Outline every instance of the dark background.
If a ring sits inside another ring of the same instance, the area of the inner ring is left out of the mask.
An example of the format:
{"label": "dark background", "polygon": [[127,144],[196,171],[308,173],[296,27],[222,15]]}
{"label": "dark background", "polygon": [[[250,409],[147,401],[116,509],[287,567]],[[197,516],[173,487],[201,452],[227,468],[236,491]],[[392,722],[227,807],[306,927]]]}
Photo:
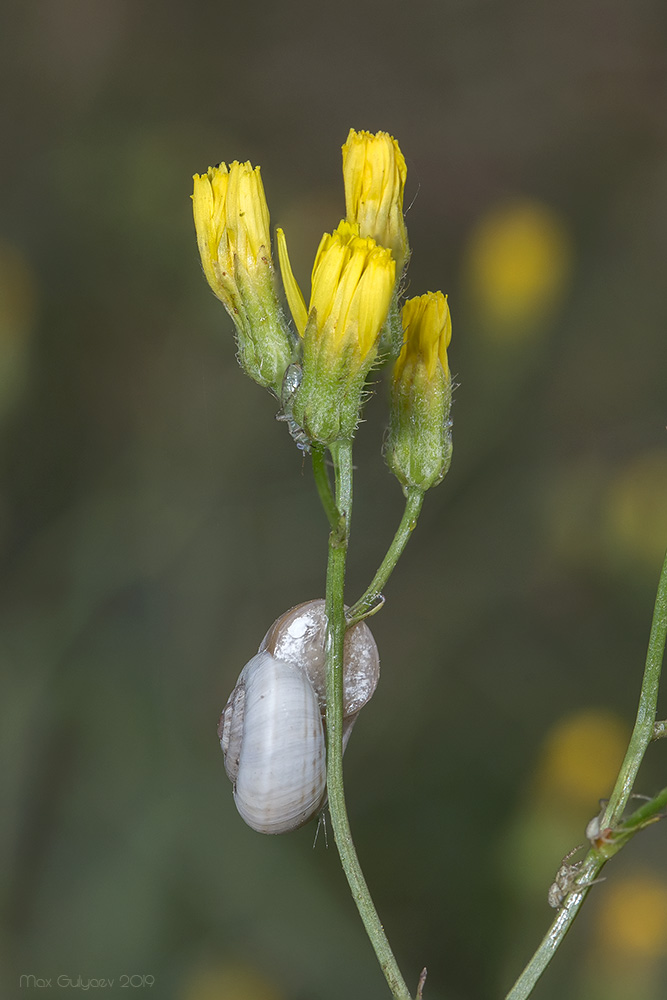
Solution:
{"label": "dark background", "polygon": [[[274,618],[293,604],[323,594],[326,528],[307,466],[274,415],[275,402],[236,367],[231,323],[200,274],[191,216],[191,175],[223,159],[260,163],[273,220],[288,233],[295,271],[305,287],[316,243],[344,214],[340,151],[350,126],[396,135],[408,162],[409,294],[443,288],[453,314],[454,462],[445,483],[428,495],[420,523],[374,622],[384,679],[355,732],[346,759],[349,808],[359,853],[387,931],[410,985],[428,965],[427,1000],[501,999],[553,919],[545,895],[556,868],[610,790],[635,713],[655,588],[667,538],[666,363],[667,158],[666,11],[658,0],[477,2],[195,3],[118,0],[5,2],[1,15],[0,414],[4,471],[0,497],[2,707],[3,997],[81,995],[55,978],[116,979],[88,996],[152,995],[169,1000],[380,1000],[388,995],[330,844],[313,827],[278,839],[257,836],[237,816],[215,736],[216,720],[239,671]],[[615,859],[534,995],[541,1000],[659,1000],[667,946],[666,830],[657,824]],[[402,494],[380,458],[387,394],[380,384],[358,434],[356,499],[348,587],[350,601],[366,587],[401,515]],[[651,746],[636,789],[650,794],[665,784],[667,745]],[[122,975],[155,977],[149,985],[120,988]],[[54,988],[21,985],[20,975],[54,979]]]}

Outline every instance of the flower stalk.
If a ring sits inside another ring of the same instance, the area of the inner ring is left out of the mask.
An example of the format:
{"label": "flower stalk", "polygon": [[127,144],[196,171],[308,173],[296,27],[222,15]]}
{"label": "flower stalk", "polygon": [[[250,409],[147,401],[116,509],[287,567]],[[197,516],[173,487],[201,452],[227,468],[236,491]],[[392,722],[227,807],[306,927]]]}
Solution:
{"label": "flower stalk", "polygon": [[402,554],[415,527],[423,504],[424,493],[419,489],[412,487],[407,490],[404,512],[398,528],[390,546],[379,568],[365,592],[347,613],[347,624],[349,628],[367,616],[381,598],[384,588],[399,559]]}
{"label": "flower stalk", "polygon": [[667,635],[667,553],[659,580],[635,726],[609,802],[600,821],[601,835],[587,855],[578,874],[578,881],[583,888],[570,894],[533,956],[508,994],[505,1000],[526,1000],[562,942],[582,906],[588,890],[584,884],[596,879],[609,858],[615,854],[641,829],[660,818],[667,804],[667,789],[663,791],[625,820],[621,818],[631,795],[636,775],[653,735],[657,703],[657,696]]}
{"label": "flower stalk", "polygon": [[352,500],[352,441],[338,442],[331,450],[336,480],[336,502],[341,518],[341,530],[332,530],[329,537],[326,592],[327,634],[327,697],[326,718],[327,740],[327,787],[332,828],[341,863],[356,905],[378,961],[395,1000],[413,1000],[403,978],[376,910],[360,865],[352,837],[345,799],[343,773],[343,654],[346,625],[344,606],[344,584]]}

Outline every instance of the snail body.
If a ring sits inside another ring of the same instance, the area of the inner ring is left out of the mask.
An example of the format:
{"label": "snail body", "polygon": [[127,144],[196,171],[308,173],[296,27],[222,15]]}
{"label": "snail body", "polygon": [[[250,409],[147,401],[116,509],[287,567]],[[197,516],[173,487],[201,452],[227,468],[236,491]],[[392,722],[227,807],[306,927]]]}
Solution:
{"label": "snail body", "polygon": [[[276,834],[299,828],[321,810],[326,800],[326,744],[325,737],[326,685],[325,641],[326,619],[323,600],[312,600],[287,611],[270,627],[257,653],[244,667],[221,716],[218,731],[227,773],[233,784],[235,802],[242,819],[258,832]],[[361,622],[347,632],[344,651],[344,748],[360,710],[371,696],[379,678],[379,655],[369,627]]]}

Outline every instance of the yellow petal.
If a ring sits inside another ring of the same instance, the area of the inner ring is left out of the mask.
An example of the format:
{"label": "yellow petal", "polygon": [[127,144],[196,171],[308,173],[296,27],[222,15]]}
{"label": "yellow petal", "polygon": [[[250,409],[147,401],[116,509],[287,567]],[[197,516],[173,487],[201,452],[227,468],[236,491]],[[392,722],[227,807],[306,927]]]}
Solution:
{"label": "yellow petal", "polygon": [[213,291],[220,295],[214,264],[218,259],[218,250],[224,230],[226,197],[228,175],[226,166],[222,163],[220,167],[208,169],[207,174],[193,176],[194,185],[192,198],[194,219],[199,250],[203,268],[208,281]]}
{"label": "yellow petal", "polygon": [[289,307],[300,336],[304,335],[308,316],[308,312],[303,295],[294,276],[289,259],[284,231],[278,227],[276,234],[279,260],[283,284]]}
{"label": "yellow petal", "polygon": [[263,247],[265,254],[270,252],[270,224],[268,208],[261,178],[260,167],[253,168],[249,161],[242,163],[235,161],[229,167],[229,183],[227,197],[227,222],[236,253],[248,269],[252,269],[260,257]]}

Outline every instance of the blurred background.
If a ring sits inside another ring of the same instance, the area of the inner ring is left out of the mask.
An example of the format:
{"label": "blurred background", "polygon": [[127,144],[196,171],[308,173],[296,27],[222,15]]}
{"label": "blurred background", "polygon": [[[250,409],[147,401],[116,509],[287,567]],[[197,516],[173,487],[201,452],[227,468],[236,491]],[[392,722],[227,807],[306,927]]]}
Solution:
{"label": "blurred background", "polygon": [[[659,0],[538,0],[304,3],[181,3],[176,0],[8,0],[0,13],[3,78],[0,239],[0,379],[2,595],[2,997],[26,996],[20,975],[54,982],[32,988],[42,996],[67,996],[78,979],[115,979],[105,996],[149,995],[171,1000],[383,1000],[388,994],[330,844],[310,826],[290,836],[266,838],[247,829],[236,813],[215,734],[217,719],[240,670],[273,620],[291,605],[323,594],[327,531],[307,466],[275,415],[276,403],[237,368],[231,323],[200,273],[191,215],[191,175],[223,159],[260,163],[273,222],[287,231],[295,272],[305,288],[318,238],[344,214],[340,148],[351,126],[396,135],[408,163],[409,292],[447,291],[453,317],[454,461],[445,482],[427,496],[422,518],[373,624],[383,663],[383,680],[345,755],[349,809],[361,861],[403,971],[413,988],[426,964],[428,1000],[489,1000],[503,997],[552,921],[545,894],[563,855],[578,843],[611,787],[634,719],[657,581],[667,541],[666,361],[667,293],[667,13]],[[534,995],[541,1000],[658,1000],[667,970],[667,829],[659,824],[640,834],[609,867]],[[386,387],[379,382],[358,434],[356,500],[348,585],[350,602],[365,589],[400,518],[403,496],[379,456],[386,417]],[[647,795],[666,785],[667,741],[650,747],[636,789]]]}

